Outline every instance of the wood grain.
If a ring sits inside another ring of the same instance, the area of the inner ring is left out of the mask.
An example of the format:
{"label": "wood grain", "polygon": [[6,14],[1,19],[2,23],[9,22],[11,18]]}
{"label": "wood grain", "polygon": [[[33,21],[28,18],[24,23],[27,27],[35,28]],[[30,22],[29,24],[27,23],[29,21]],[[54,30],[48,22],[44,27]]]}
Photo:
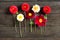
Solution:
{"label": "wood grain", "polygon": [[[40,5],[41,7],[47,5],[51,6],[52,10],[51,14],[48,15],[48,20],[46,28],[46,32],[45,33],[41,35],[40,32],[41,31],[35,32],[31,32],[33,33],[28,32],[28,29],[27,32],[23,32],[23,38],[19,38],[19,37],[18,33],[16,33],[13,25],[13,16],[10,14],[9,14],[8,10],[9,6],[13,5],[17,5],[19,7],[21,3],[24,3],[22,2],[15,2],[11,1],[13,2],[0,2],[0,37],[3,38],[2,40],[5,39],[6,40],[7,37],[7,40],[18,40],[16,39],[20,40],[18,39],[27,40],[60,40],[60,2],[28,2],[32,7],[33,4],[37,4],[36,3]],[[23,27],[22,28],[22,32],[24,28],[24,25],[22,25]],[[27,26],[29,26],[28,23]],[[16,38],[17,36],[18,38]],[[39,29],[38,28],[38,30],[39,30]],[[5,37],[6,38],[4,38],[4,37]],[[8,38],[9,37],[11,38]]]}

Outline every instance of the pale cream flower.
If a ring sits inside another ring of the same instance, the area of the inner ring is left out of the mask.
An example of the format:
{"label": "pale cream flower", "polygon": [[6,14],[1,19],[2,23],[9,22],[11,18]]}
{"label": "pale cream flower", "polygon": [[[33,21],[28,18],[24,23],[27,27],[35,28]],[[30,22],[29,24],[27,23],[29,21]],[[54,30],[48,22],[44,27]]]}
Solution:
{"label": "pale cream flower", "polygon": [[38,13],[40,10],[40,6],[36,4],[34,6],[33,4],[32,10],[36,13]]}
{"label": "pale cream flower", "polygon": [[20,13],[20,14],[17,15],[17,20],[21,22],[24,20],[24,15]]}

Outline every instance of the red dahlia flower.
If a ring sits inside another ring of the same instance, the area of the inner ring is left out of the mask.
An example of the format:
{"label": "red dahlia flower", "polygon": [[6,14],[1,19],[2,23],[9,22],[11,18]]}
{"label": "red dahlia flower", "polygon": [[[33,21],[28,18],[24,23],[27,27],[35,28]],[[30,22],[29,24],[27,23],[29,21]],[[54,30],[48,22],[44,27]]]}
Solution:
{"label": "red dahlia flower", "polygon": [[35,21],[34,19],[35,24],[36,24],[40,27],[41,26],[45,26],[46,20],[46,18],[45,20],[43,15],[39,15],[41,16],[36,16]]}
{"label": "red dahlia flower", "polygon": [[23,3],[21,7],[23,11],[29,11],[30,7],[31,6],[27,3]]}
{"label": "red dahlia flower", "polygon": [[51,12],[51,8],[49,6],[45,6],[43,7],[43,11],[45,14],[49,14]]}
{"label": "red dahlia flower", "polygon": [[18,12],[18,8],[14,5],[10,6],[9,10],[12,14],[16,14]]}
{"label": "red dahlia flower", "polygon": [[35,15],[34,12],[26,12],[26,18],[31,19],[29,18],[34,18]]}

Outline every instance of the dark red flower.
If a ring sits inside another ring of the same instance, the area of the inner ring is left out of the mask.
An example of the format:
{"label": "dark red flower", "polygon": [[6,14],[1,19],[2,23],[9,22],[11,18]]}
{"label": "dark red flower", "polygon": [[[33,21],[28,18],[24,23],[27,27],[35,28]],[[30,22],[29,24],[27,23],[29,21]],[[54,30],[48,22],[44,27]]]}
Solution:
{"label": "dark red flower", "polygon": [[17,6],[13,5],[11,7],[10,5],[9,11],[13,14],[17,14],[15,13],[19,11],[18,10]]}
{"label": "dark red flower", "polygon": [[26,12],[26,18],[31,19],[29,18],[34,18],[35,15],[34,12]]}
{"label": "dark red flower", "polygon": [[45,26],[46,20],[46,18],[45,20],[43,15],[39,15],[41,16],[36,16],[35,21],[34,19],[35,24],[36,24],[40,27],[41,26]]}
{"label": "dark red flower", "polygon": [[51,8],[49,6],[45,6],[43,7],[43,11],[45,14],[49,14],[51,12]]}
{"label": "dark red flower", "polygon": [[22,10],[25,11],[29,11],[30,7],[31,6],[27,3],[23,3],[21,7]]}

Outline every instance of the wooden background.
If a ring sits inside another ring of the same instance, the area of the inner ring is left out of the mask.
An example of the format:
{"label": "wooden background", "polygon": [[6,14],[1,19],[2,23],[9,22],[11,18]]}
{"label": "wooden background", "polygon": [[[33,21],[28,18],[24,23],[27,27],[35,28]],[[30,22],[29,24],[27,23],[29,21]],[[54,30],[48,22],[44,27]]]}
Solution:
{"label": "wooden background", "polygon": [[[12,15],[10,15],[8,11],[8,7],[12,5],[16,5],[19,6],[22,2],[23,4],[24,0],[18,0],[19,1],[15,0],[11,0],[13,1],[7,0],[2,0],[4,1],[0,0],[0,40],[5,40],[3,39],[8,40],[60,40],[60,2],[56,1],[56,0],[52,2],[53,1],[48,1],[38,2],[41,0],[34,0],[36,1],[32,0],[34,1],[30,0],[25,0],[27,2],[31,5],[35,4],[37,4],[35,3],[40,4],[41,7],[47,5],[51,6],[52,10],[51,14],[48,15],[48,20],[47,25],[45,30],[47,30],[42,34],[41,34],[37,32],[31,32],[33,33],[27,32],[23,32],[23,38],[19,38],[19,37],[18,33],[16,33],[14,28],[13,25],[13,20],[12,22],[13,18]],[[24,29],[24,28],[23,27],[23,29]],[[40,32],[40,31],[39,30],[39,32]]]}

